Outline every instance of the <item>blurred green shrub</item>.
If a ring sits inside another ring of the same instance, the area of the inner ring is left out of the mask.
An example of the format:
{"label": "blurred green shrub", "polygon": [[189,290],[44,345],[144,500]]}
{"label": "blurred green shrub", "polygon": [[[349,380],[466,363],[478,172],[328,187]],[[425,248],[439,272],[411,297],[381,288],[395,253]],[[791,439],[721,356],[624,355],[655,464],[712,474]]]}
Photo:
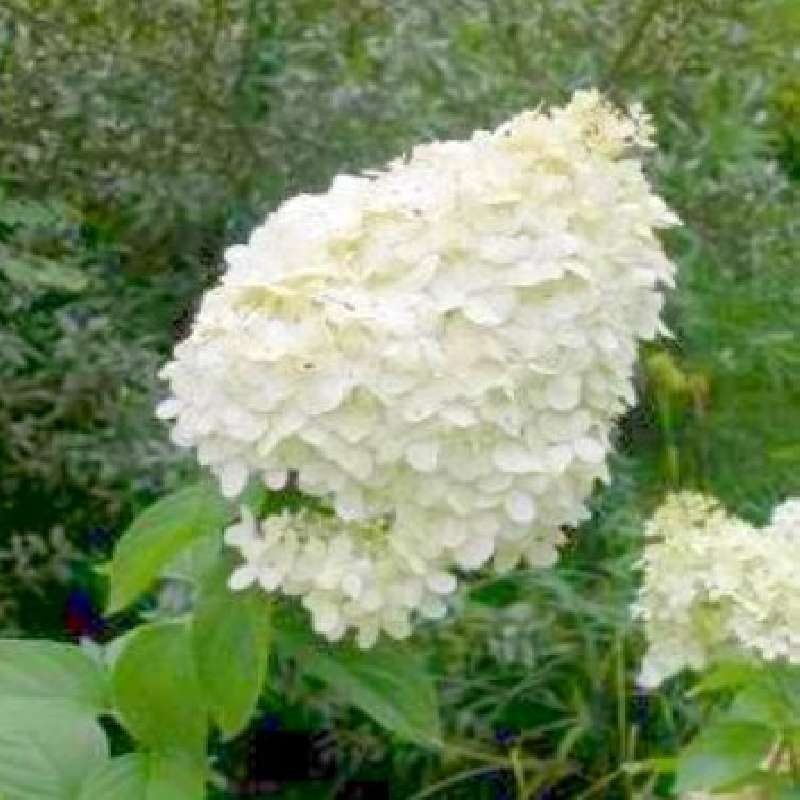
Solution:
{"label": "blurred green shrub", "polygon": [[50,569],[48,531],[66,529],[74,542],[91,526],[111,525],[142,498],[160,490],[180,466],[180,456],[168,443],[152,417],[157,367],[170,341],[170,282],[162,280],[155,286],[123,278],[112,255],[93,248],[79,217],[61,202],[28,200],[7,191],[0,197],[0,453],[4,468],[0,473],[0,581],[8,593],[41,585],[48,578],[66,579],[70,558],[61,558],[57,572]]}

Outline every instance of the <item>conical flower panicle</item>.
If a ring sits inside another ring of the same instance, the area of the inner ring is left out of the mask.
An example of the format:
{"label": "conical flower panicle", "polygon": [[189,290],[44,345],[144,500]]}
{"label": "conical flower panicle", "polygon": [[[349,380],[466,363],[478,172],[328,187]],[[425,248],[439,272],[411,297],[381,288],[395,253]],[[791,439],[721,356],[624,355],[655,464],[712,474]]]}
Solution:
{"label": "conical flower panicle", "polygon": [[800,500],[788,500],[776,508],[769,524],[759,529],[725,512],[713,499],[693,493],[670,495],[645,527],[647,541],[642,561],[644,579],[633,614],[644,623],[648,646],[640,677],[641,684],[651,687],[687,667],[701,670],[716,658],[736,650],[768,661],[782,660],[800,664],[800,598],[796,589],[800,562]]}
{"label": "conical flower panicle", "polygon": [[[658,335],[663,286],[671,285],[675,271],[656,238],[656,231],[678,220],[651,191],[633,150],[649,144],[652,127],[640,109],[623,116],[594,92],[580,92],[565,108],[524,112],[492,132],[478,131],[469,140],[426,143],[378,173],[336,177],[326,194],[294,196],[266,218],[246,243],[226,251],[227,272],[204,298],[191,332],[162,372],[172,391],[158,413],[174,420],[173,439],[181,445],[197,447],[198,460],[218,476],[225,493],[234,497],[253,473],[279,487],[289,470],[297,470],[302,491],[328,500],[336,517],[323,524],[334,528],[317,537],[329,550],[350,524],[353,567],[335,586],[293,578],[311,555],[300,544],[283,558],[280,580],[270,565],[261,583],[266,589],[301,594],[320,631],[334,638],[352,626],[374,640],[373,618],[389,635],[406,635],[414,611],[439,614],[438,590],[426,588],[429,577],[449,589],[454,570],[475,570],[491,560],[503,570],[523,559],[536,566],[554,563],[564,527],[586,518],[585,500],[597,480],[605,480],[612,422],[633,402],[632,377],[637,341]],[[390,519],[377,546],[361,547],[363,526]],[[351,592],[356,573],[364,584],[381,583],[380,598]],[[287,543],[298,523],[282,518]]]}

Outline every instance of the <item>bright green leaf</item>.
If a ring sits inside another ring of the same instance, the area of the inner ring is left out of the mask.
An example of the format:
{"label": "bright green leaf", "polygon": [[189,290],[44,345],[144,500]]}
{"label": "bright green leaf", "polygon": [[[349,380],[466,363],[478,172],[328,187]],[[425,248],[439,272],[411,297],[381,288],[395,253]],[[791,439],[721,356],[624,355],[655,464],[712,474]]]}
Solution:
{"label": "bright green leaf", "polygon": [[702,789],[710,790],[721,789],[757,771],[775,741],[775,732],[768,727],[752,722],[724,721],[707,726],[680,754],[677,773],[677,791],[681,792]]}
{"label": "bright green leaf", "polygon": [[178,555],[159,575],[164,578],[199,585],[212,572],[219,562],[223,551],[223,543],[221,537],[208,536],[194,542],[184,549]]}
{"label": "bright green leaf", "polygon": [[11,714],[0,699],[0,796],[5,800],[74,800],[87,773],[99,767],[107,758],[107,745],[104,732],[97,722],[85,712],[35,701],[23,714],[15,708]]}
{"label": "bright green leaf", "polygon": [[727,660],[716,664],[706,671],[701,679],[693,688],[690,694],[693,695],[711,693],[738,688],[758,678],[763,671],[762,665],[754,661],[742,660]]}
{"label": "bright green leaf", "polygon": [[402,645],[384,643],[365,651],[346,646],[330,646],[318,638],[297,628],[285,628],[281,632],[281,642],[292,654],[303,672],[330,685],[351,705],[358,708],[384,727],[404,738],[430,746],[439,746],[442,738],[436,689],[432,676],[417,657]]}
{"label": "bright green leaf", "polygon": [[758,673],[755,678],[741,689],[735,696],[726,716],[730,720],[754,722],[770,727],[777,731],[800,728],[800,675],[797,669],[778,664],[770,664]]}
{"label": "bright green leaf", "polygon": [[227,736],[235,735],[246,725],[256,706],[266,673],[269,655],[270,625],[270,608],[263,593],[256,590],[234,593],[227,588],[226,581],[232,568],[225,560],[206,580],[199,594],[192,621],[192,642],[199,679],[215,720]]}
{"label": "bright green leaf", "polygon": [[144,800],[202,800],[205,796],[204,788],[205,784],[205,770],[198,765],[182,758],[163,756],[154,753],[151,757],[148,792]]}
{"label": "bright green leaf", "polygon": [[107,706],[108,689],[107,680],[101,666],[76,646],[46,641],[6,639],[0,641],[0,700],[15,700],[19,701],[42,700],[67,704],[96,714]]}
{"label": "bright green leaf", "polygon": [[205,777],[202,768],[177,756],[152,753],[135,753],[112,759],[90,775],[82,787],[78,800],[203,800]]}
{"label": "bright green leaf", "polygon": [[108,612],[113,613],[128,605],[151,586],[161,572],[185,548],[203,537],[220,533],[232,514],[231,508],[211,482],[203,481],[178,491],[161,499],[138,516],[116,545],[109,576]]}
{"label": "bright green leaf", "polygon": [[755,723],[771,728],[777,732],[787,724],[787,705],[778,688],[763,680],[748,685],[738,692],[725,716],[730,721]]}
{"label": "bright green leaf", "polygon": [[207,730],[207,705],[196,674],[187,626],[183,623],[161,622],[141,626],[128,637],[114,663],[112,681],[115,704],[125,726],[144,745],[159,751],[184,751],[194,756],[204,753]]}

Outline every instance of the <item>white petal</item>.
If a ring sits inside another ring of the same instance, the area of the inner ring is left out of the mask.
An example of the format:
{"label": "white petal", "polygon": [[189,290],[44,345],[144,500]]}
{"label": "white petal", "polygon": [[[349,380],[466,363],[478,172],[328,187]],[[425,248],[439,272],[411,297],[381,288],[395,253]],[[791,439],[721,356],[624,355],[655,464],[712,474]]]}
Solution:
{"label": "white petal", "polygon": [[464,314],[470,321],[483,326],[498,326],[508,319],[516,303],[513,291],[507,290],[491,293],[487,293],[470,297],[464,302],[463,309]]}
{"label": "white petal", "polygon": [[599,463],[603,461],[606,453],[605,449],[600,442],[593,438],[589,437],[582,437],[574,443],[574,450],[577,456],[588,463]]}
{"label": "white petal", "polygon": [[265,473],[264,478],[265,485],[270,489],[274,491],[279,491],[284,488],[288,479],[288,476],[286,470],[276,470]]}
{"label": "white petal", "polygon": [[580,397],[580,390],[581,386],[580,377],[569,375],[561,375],[555,377],[548,382],[546,393],[546,399],[551,408],[560,411],[568,411],[574,409],[578,404]]}
{"label": "white petal", "polygon": [[248,468],[241,462],[229,462],[218,469],[218,475],[223,495],[227,497],[235,497],[244,489],[247,482],[248,474]]}
{"label": "white petal", "polygon": [[540,470],[542,466],[541,460],[521,444],[511,441],[507,441],[496,446],[493,452],[493,460],[497,467],[504,472],[515,474],[520,474]]}
{"label": "white petal", "polygon": [[438,594],[451,594],[457,587],[457,579],[452,574],[444,572],[438,572],[428,576],[426,582],[429,589]]}
{"label": "white petal", "polygon": [[570,464],[573,458],[573,448],[567,445],[556,445],[548,449],[547,454],[548,463],[551,469],[558,474],[562,474]]}
{"label": "white petal", "polygon": [[523,287],[530,286],[561,278],[564,273],[563,267],[557,263],[551,262],[527,261],[529,262],[519,264],[500,274],[500,280],[507,285]]}
{"label": "white petal", "polygon": [[156,415],[158,419],[165,420],[172,419],[178,416],[182,407],[181,403],[174,397],[170,397],[159,403],[156,409]]}
{"label": "white petal", "polygon": [[380,631],[377,625],[370,623],[362,623],[362,624],[358,631],[356,638],[359,648],[364,649],[369,649],[375,645],[378,639]]}
{"label": "white petal", "polygon": [[225,532],[223,537],[224,541],[227,545],[241,548],[252,543],[257,537],[258,533],[253,514],[248,507],[243,505],[240,509],[241,521],[229,527]]}
{"label": "white petal", "polygon": [[265,592],[274,592],[280,585],[282,578],[282,574],[277,570],[269,568],[262,568],[257,570],[256,579],[258,583]]}
{"label": "white petal", "polygon": [[360,595],[363,589],[363,581],[357,574],[351,573],[346,575],[342,578],[341,585],[343,592],[349,597],[356,600]]}
{"label": "white petal", "polygon": [[473,536],[457,549],[455,556],[458,564],[465,569],[476,569],[482,566],[492,555],[494,548],[494,538],[486,536]]}
{"label": "white petal", "polygon": [[344,376],[330,375],[321,375],[307,382],[297,394],[296,399],[300,407],[307,413],[313,415],[318,415],[332,410],[341,404],[349,387],[349,382]]}
{"label": "white petal", "polygon": [[464,428],[469,427],[477,423],[478,419],[474,411],[470,408],[463,405],[453,404],[440,410],[439,414],[442,419],[457,427]]}
{"label": "white petal", "polygon": [[428,440],[411,444],[406,449],[405,454],[406,460],[416,471],[427,473],[433,472],[437,466],[438,460],[439,446],[437,442],[433,440]]}
{"label": "white petal", "polygon": [[505,504],[506,511],[510,519],[515,522],[521,524],[526,524],[531,522],[536,516],[536,508],[533,499],[529,494],[518,491],[513,491],[507,498]]}
{"label": "white petal", "polygon": [[229,578],[228,583],[229,588],[233,591],[239,591],[249,587],[255,582],[257,577],[255,569],[250,565],[243,565],[235,570]]}

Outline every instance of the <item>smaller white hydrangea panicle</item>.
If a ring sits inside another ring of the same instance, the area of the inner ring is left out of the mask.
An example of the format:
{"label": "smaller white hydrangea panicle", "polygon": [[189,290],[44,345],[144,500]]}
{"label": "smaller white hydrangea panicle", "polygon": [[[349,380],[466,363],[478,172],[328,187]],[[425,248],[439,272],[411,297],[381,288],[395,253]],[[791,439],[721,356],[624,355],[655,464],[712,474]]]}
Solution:
{"label": "smaller white hydrangea panicle", "polygon": [[241,590],[255,584],[268,592],[281,591],[287,595],[301,597],[303,606],[310,612],[314,630],[332,640],[340,639],[350,628],[355,629],[358,644],[365,648],[373,645],[382,631],[395,638],[404,638],[411,633],[411,616],[416,613],[433,620],[446,612],[444,597],[456,589],[456,578],[432,561],[418,558],[395,547],[387,537],[387,525],[381,522],[365,523],[344,522],[332,515],[304,510],[294,514],[287,511],[258,522],[247,507],[242,507],[240,522],[227,529],[224,539],[227,544],[239,550],[244,562],[230,577],[229,584],[233,590]]}
{"label": "smaller white hydrangea panicle", "polygon": [[764,659],[800,663],[800,596],[797,591],[800,566],[800,500],[789,500],[776,508],[770,523],[760,529],[725,512],[713,499],[698,494],[682,493],[670,496],[649,521],[645,529],[646,543],[642,561],[643,583],[633,610],[634,616],[643,622],[649,646],[640,673],[640,683],[652,688],[685,668],[702,669],[716,658],[737,649]]}
{"label": "smaller white hydrangea panicle", "polygon": [[[674,268],[660,246],[657,231],[678,221],[650,188],[634,149],[651,145],[652,125],[640,109],[622,115],[594,92],[578,92],[566,107],[522,113],[492,132],[478,131],[469,140],[424,144],[379,172],[336,178],[326,193],[293,197],[266,218],[245,243],[226,251],[227,272],[204,297],[191,332],[162,371],[172,390],[158,414],[174,420],[173,441],[196,448],[199,461],[218,477],[225,495],[236,496],[253,474],[277,487],[295,469],[302,490],[329,503],[339,523],[357,558],[367,558],[352,530],[387,524],[379,546],[367,560],[384,585],[409,569],[473,570],[492,560],[499,569],[510,569],[522,559],[537,567],[554,563],[565,528],[586,519],[586,499],[597,481],[606,479],[613,421],[634,401],[632,378],[638,342],[659,333],[663,288],[673,283]],[[293,587],[329,634],[338,635],[354,618],[350,612],[324,613],[330,596],[277,577],[284,567],[270,561],[263,586]],[[297,525],[284,519],[278,552],[299,545]]]}

